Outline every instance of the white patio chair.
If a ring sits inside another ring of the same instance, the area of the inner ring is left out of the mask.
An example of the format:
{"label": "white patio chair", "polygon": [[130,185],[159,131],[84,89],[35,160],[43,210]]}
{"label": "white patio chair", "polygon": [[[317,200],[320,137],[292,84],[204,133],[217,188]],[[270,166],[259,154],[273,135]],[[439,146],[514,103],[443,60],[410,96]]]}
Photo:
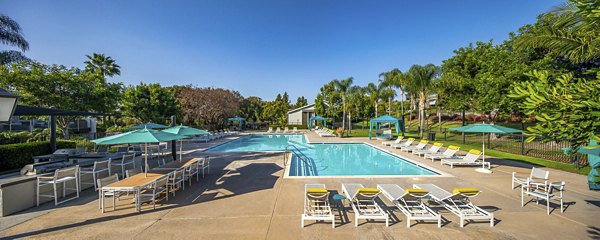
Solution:
{"label": "white patio chair", "polygon": [[185,177],[185,168],[180,168],[176,170],[169,176],[168,182],[167,186],[168,185],[170,190],[173,194],[174,197],[175,195],[175,191],[180,189],[181,187],[184,191],[185,189],[185,183],[184,185]]}
{"label": "white patio chair", "polygon": [[186,175],[186,181],[187,179],[189,184],[191,187],[191,181],[193,176],[195,175],[196,176],[196,180],[198,183],[199,179],[199,170],[200,160],[198,160],[187,166],[185,171]]}
{"label": "white patio chair", "polygon": [[[102,195],[103,193],[105,197],[109,197],[113,199],[113,210],[115,210],[116,200],[117,199],[121,196],[125,194],[124,192],[106,191],[98,191],[99,203],[99,208],[102,209],[103,203],[101,202],[103,198],[102,199]],[[115,174],[110,176],[100,179],[97,180],[97,185],[99,189],[106,186],[110,185],[110,184],[118,182],[119,180],[118,174]]]}
{"label": "white patio chair", "polygon": [[[532,167],[529,177],[520,177],[516,175],[516,172],[512,172],[512,189],[513,189],[528,182],[528,178],[531,185],[532,184],[544,184],[549,178],[549,171],[540,169],[541,168]],[[515,185],[518,184],[517,186]]]}
{"label": "white patio chair", "polygon": [[168,189],[169,177],[165,176],[158,179],[147,189],[140,193],[140,204],[147,202],[151,202],[153,206],[153,209],[156,209],[156,202],[161,199],[161,195],[164,194],[167,201],[168,201]]}
{"label": "white patio chair", "polygon": [[125,171],[127,166],[130,165],[132,165],[134,169],[135,167],[135,154],[129,154],[131,155],[126,154],[124,155],[123,155],[120,161],[118,160],[115,161],[111,160],[111,166],[116,166],[121,168],[121,178],[124,178],[125,176]]}
{"label": "white patio chair", "polygon": [[[80,187],[79,180],[79,166],[72,167],[63,169],[57,169],[52,177],[46,176],[38,176],[36,185],[37,187],[37,191],[36,206],[39,206],[40,202],[40,197],[49,197],[54,199],[55,206],[62,203],[79,198]],[[62,185],[62,198],[66,198],[66,190],[75,190],[76,196],[71,198],[65,199],[59,202],[58,199],[58,185]],[[48,185],[53,185],[53,195],[49,195],[41,194],[41,188]],[[68,182],[74,182],[76,188],[68,188],[67,185]]]}
{"label": "white patio chair", "polygon": [[199,169],[202,170],[202,176],[204,179],[205,175],[205,170],[206,172],[206,173],[210,174],[210,158],[211,157],[207,156],[206,157],[199,160]]}
{"label": "white patio chair", "polygon": [[[98,175],[105,172],[109,176],[111,175],[111,171],[110,167],[111,159],[109,158],[108,160],[102,161],[95,161],[93,167],[91,168],[80,168],[79,172],[80,186],[81,189],[81,185],[93,185],[95,190],[98,190],[97,181],[97,179],[99,179]],[[84,182],[81,177],[83,175],[87,175],[89,174],[93,175],[92,176],[93,182],[89,183],[90,182]]]}
{"label": "white patio chair", "polygon": [[565,190],[565,182],[556,182],[548,184],[540,185],[536,183],[533,185],[529,178],[525,184],[521,185],[521,198],[522,208],[525,204],[524,201],[524,195],[535,197],[536,204],[539,204],[540,199],[546,201],[547,209],[547,214],[550,215],[550,202],[554,200],[556,201],[560,201],[560,209],[562,214],[564,212],[563,203],[563,193]]}

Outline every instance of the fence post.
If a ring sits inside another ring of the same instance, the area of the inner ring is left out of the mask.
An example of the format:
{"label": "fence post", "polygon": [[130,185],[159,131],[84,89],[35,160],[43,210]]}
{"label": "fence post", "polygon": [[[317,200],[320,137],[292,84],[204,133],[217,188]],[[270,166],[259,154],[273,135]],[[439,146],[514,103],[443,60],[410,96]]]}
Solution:
{"label": "fence post", "polygon": [[521,134],[521,155],[525,155],[524,146],[524,136],[525,135]]}

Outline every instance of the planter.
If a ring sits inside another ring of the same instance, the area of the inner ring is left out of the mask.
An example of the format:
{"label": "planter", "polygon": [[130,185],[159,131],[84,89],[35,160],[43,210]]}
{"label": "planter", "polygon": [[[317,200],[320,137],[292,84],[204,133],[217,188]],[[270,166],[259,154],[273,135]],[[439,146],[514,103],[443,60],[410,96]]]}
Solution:
{"label": "planter", "polygon": [[342,134],[341,133],[337,133],[338,138],[342,138]]}

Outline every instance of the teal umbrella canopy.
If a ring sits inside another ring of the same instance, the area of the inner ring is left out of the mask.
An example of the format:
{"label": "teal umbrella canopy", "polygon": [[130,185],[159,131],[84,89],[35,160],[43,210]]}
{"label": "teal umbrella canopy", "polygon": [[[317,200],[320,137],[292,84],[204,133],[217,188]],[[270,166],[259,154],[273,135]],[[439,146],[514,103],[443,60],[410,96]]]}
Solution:
{"label": "teal umbrella canopy", "polygon": [[326,118],[319,116],[314,116],[309,119],[311,121],[322,121],[326,120]]}
{"label": "teal umbrella canopy", "polygon": [[244,118],[238,116],[234,116],[236,117],[232,117],[228,118],[228,121],[245,121],[245,118]]}
{"label": "teal umbrella canopy", "polygon": [[180,125],[162,130],[162,132],[172,133],[174,134],[186,136],[201,135],[206,135],[211,134],[207,131],[203,130],[194,128],[187,126]]}
{"label": "teal umbrella canopy", "polygon": [[161,129],[168,128],[168,126],[160,124],[154,123],[147,123],[138,125],[132,127],[132,129],[146,129],[144,128],[151,129]]}
{"label": "teal umbrella canopy", "polygon": [[516,129],[491,124],[473,124],[471,125],[463,126],[461,127],[451,128],[448,130],[470,133],[495,133],[499,134],[520,133],[524,131]]}
{"label": "teal umbrella canopy", "polygon": [[136,130],[116,135],[98,139],[91,141],[99,145],[129,144],[134,143],[152,143],[163,142],[185,138],[187,138],[186,136],[160,131],[144,128],[146,129]]}

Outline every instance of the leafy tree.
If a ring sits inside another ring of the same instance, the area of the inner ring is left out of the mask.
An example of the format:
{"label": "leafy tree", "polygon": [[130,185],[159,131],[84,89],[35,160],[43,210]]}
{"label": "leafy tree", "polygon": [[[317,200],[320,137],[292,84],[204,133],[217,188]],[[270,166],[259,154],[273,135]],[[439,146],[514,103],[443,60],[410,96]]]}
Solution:
{"label": "leafy tree", "polygon": [[0,14],[0,43],[3,44],[16,47],[22,51],[9,50],[5,51],[0,51],[0,65],[5,65],[16,62],[21,61],[26,61],[30,60],[21,53],[29,50],[29,44],[23,36],[22,29],[18,23],[6,15]]}
{"label": "leafy tree", "polygon": [[140,83],[138,86],[129,86],[124,90],[122,102],[122,110],[124,114],[140,119],[143,122],[161,122],[173,115],[177,114],[179,110],[178,106],[178,102],[175,96],[173,89],[162,87],[159,83],[149,84]]}
{"label": "leafy tree", "polygon": [[294,104],[294,108],[297,108],[302,107],[308,105],[307,99],[303,96],[299,97],[298,98],[295,105]]}
{"label": "leafy tree", "polygon": [[251,122],[255,122],[260,121],[263,109],[262,110],[263,104],[263,100],[259,97],[254,96],[250,96],[250,97],[243,99],[241,103],[240,109],[239,116],[246,118],[247,121]]}
{"label": "leafy tree", "polygon": [[[177,99],[179,100],[184,122],[190,124],[207,126],[211,130],[219,129],[224,127],[228,117],[236,115],[240,112],[240,102],[243,102],[241,96],[238,92],[220,88],[198,88],[190,86],[186,86],[177,90]],[[252,101],[260,100],[260,98],[255,97],[251,97]]]}
{"label": "leafy tree", "polygon": [[315,104],[315,111],[316,115],[323,116],[325,116],[326,112],[326,108],[324,99],[322,94],[320,93],[318,93],[314,102]]}
{"label": "leafy tree", "polygon": [[516,43],[516,47],[521,49],[526,48],[542,48],[547,49],[552,56],[557,57],[565,56],[574,63],[597,60],[600,56],[600,14],[597,13],[600,8],[600,2],[596,0],[570,0],[567,4],[539,17],[537,21],[542,21],[549,24],[540,25],[523,35]]}
{"label": "leafy tree", "polygon": [[346,99],[348,92],[348,91],[351,86],[353,82],[353,78],[349,76],[349,78],[342,80],[334,80],[333,82],[336,90],[340,95],[342,99],[342,112],[343,110],[342,119],[342,129],[346,129]]}
{"label": "leafy tree", "polygon": [[543,141],[570,141],[572,148],[571,153],[575,153],[580,146],[587,145],[590,139],[600,140],[600,87],[600,74],[596,75],[595,79],[588,80],[583,78],[575,78],[571,72],[552,79],[547,71],[534,71],[530,74],[532,80],[517,84],[513,90],[510,96],[521,100],[523,110],[528,114],[534,115],[538,121],[534,126],[526,128],[531,136],[528,141],[539,138]]}
{"label": "leafy tree", "polygon": [[[35,62],[20,62],[9,66],[0,66],[0,87],[7,88],[16,93],[22,96],[20,103],[28,105],[42,107],[54,107],[67,110],[100,112],[107,113],[112,113],[117,109],[121,87],[121,83],[108,83],[98,76],[73,67],[69,68],[61,65],[46,65]],[[68,136],[68,123],[76,118],[77,116],[71,117],[61,117],[57,118],[57,125],[64,131],[66,139]]]}
{"label": "leafy tree", "polygon": [[83,63],[86,65],[85,70],[93,72],[104,78],[105,76],[112,77],[115,75],[120,75],[120,66],[116,64],[116,61],[109,56],[108,57],[102,54],[93,53],[93,56],[87,55],[85,56],[89,59]]}

